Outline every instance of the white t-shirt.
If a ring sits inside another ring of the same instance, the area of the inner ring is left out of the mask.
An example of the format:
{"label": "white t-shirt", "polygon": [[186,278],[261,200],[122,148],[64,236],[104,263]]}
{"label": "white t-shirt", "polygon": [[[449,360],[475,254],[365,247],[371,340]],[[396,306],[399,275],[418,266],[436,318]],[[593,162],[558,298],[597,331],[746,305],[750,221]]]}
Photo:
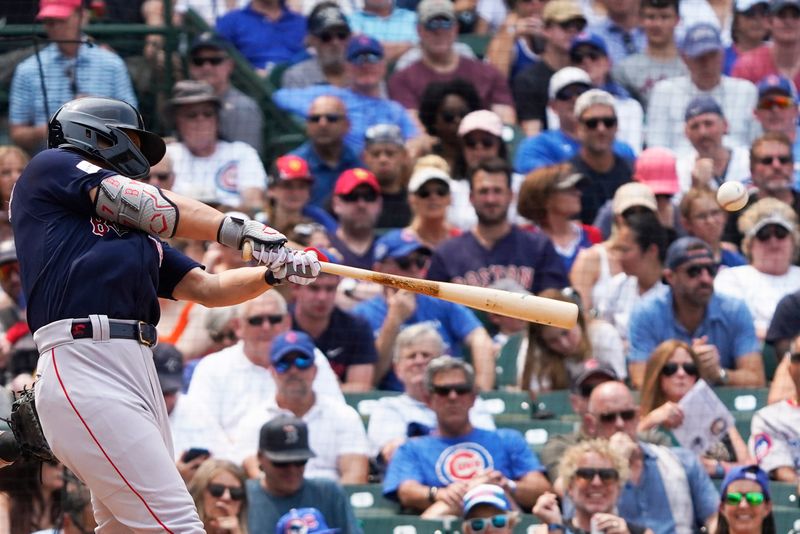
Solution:
{"label": "white t-shirt", "polygon": [[[725,182],[732,181],[747,182],[750,178],[750,156],[748,147],[738,146],[733,148],[728,147],[731,151],[730,158],[724,178]],[[676,168],[681,196],[688,191],[692,184],[691,174],[698,156],[697,151],[693,149],[679,157],[676,164]],[[717,183],[713,178],[709,183],[710,187],[715,190],[719,187]]]}
{"label": "white t-shirt", "polygon": [[241,192],[252,188],[266,190],[266,173],[256,150],[244,142],[218,141],[215,152],[207,157],[193,156],[183,143],[178,142],[167,144],[167,153],[171,158],[175,175],[174,192],[203,201],[213,201],[234,207],[241,205]]}

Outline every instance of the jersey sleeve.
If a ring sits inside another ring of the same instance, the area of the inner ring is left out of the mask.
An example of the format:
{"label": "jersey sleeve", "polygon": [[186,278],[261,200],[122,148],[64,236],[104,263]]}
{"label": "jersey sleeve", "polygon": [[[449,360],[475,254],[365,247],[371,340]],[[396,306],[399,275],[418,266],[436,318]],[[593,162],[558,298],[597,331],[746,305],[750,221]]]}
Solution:
{"label": "jersey sleeve", "polygon": [[421,482],[426,479],[422,470],[422,463],[417,461],[415,451],[415,440],[405,442],[398,448],[389,465],[384,479],[383,488],[384,496],[390,499],[398,500],[397,491],[399,487],[404,481],[411,480]]}
{"label": "jersey sleeve", "polygon": [[780,405],[771,405],[754,413],[751,423],[751,435],[749,441],[749,448],[751,453],[763,470],[768,473],[780,467],[786,466],[791,467],[795,465],[791,450],[785,438],[775,424],[775,416],[781,414],[777,409]]}
{"label": "jersey sleeve", "polygon": [[189,271],[197,267],[204,268],[202,265],[186,256],[163,241],[159,241],[163,252],[163,259],[159,271],[159,278],[158,297],[164,298],[173,299],[172,294],[177,285]]}

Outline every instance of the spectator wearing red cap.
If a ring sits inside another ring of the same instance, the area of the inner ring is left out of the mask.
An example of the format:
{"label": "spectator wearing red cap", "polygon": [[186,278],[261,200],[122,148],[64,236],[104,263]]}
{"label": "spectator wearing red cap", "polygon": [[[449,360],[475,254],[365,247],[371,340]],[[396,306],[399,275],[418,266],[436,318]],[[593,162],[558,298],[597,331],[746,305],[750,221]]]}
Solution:
{"label": "spectator wearing red cap", "polygon": [[339,176],[334,188],[331,207],[339,222],[339,228],[330,237],[331,244],[342,256],[342,264],[368,269],[372,268],[376,224],[382,208],[381,190],[376,177],[373,173],[362,168],[356,168],[345,171]]}

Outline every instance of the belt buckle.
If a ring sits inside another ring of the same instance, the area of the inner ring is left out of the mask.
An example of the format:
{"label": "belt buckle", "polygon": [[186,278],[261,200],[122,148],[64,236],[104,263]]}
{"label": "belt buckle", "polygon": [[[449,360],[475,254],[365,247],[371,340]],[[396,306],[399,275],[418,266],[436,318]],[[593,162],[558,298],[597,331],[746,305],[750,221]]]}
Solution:
{"label": "belt buckle", "polygon": [[143,321],[138,321],[137,326],[138,341],[142,344],[148,347],[152,347],[156,344],[151,341],[144,338],[144,334],[145,328],[150,326],[149,324]]}

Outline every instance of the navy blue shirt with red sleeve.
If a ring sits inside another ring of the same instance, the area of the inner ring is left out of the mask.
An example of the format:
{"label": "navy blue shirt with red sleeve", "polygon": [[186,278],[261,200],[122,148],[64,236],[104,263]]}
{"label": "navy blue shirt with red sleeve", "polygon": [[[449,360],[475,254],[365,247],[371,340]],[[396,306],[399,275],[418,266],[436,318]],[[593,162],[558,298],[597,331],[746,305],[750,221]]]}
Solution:
{"label": "navy blue shirt with red sleeve", "polygon": [[91,314],[102,314],[114,319],[131,319],[157,324],[160,317],[158,297],[171,298],[173,290],[188,271],[200,265],[156,238],[144,232],[107,221],[97,216],[89,192],[103,180],[118,173],[94,165],[78,153],[67,149],[50,149],[37,154],[30,162],[15,185],[9,211],[15,238],[23,289],[28,304],[27,317],[31,331],[61,319],[84,318]]}
{"label": "navy blue shirt with red sleeve", "polygon": [[495,243],[490,250],[485,248],[471,231],[445,241],[434,251],[427,275],[427,279],[485,287],[497,280],[505,278],[512,278],[529,291],[536,294],[547,288],[563,288],[569,284],[562,261],[549,239],[541,233],[534,233],[512,226],[511,231]]}

